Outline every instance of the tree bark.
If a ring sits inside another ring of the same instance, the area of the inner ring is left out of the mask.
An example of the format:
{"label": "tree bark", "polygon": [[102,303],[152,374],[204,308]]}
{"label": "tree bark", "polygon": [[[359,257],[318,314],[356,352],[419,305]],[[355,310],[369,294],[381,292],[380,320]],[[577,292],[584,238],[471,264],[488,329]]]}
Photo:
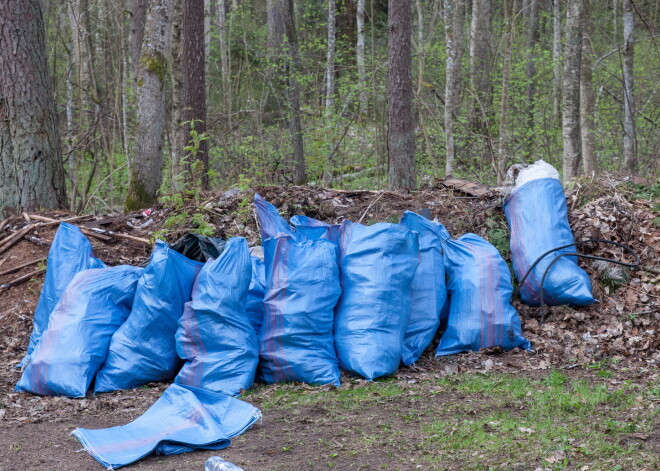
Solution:
{"label": "tree bark", "polygon": [[412,0],[389,0],[388,9],[388,50],[389,66],[388,99],[389,103],[388,128],[389,184],[393,189],[410,188],[415,188],[415,130],[413,108],[412,62],[412,29],[413,17]]}
{"label": "tree bark", "polygon": [[[526,51],[525,72],[526,76],[527,120],[527,127],[530,132],[534,129],[534,111],[536,71],[535,63],[536,45],[538,41],[539,29],[538,2],[541,0],[524,0],[523,6],[526,34],[525,43]],[[533,154],[533,137],[528,140],[528,150]]]}
{"label": "tree bark", "polygon": [[182,27],[183,6],[181,2],[174,2],[172,15],[171,38],[171,78],[172,102],[170,134],[171,173],[172,191],[179,192],[183,190],[183,176],[181,170],[181,162],[185,154],[183,149],[186,145],[186,135],[183,126],[183,54]]}
{"label": "tree bark", "polygon": [[581,69],[580,80],[580,115],[581,147],[583,167],[585,175],[591,175],[597,173],[597,162],[594,147],[594,103],[595,99],[593,89],[592,70],[592,62],[591,57],[593,53],[591,42],[592,37],[593,25],[591,14],[591,0],[585,0],[584,29],[582,47]]}
{"label": "tree bark", "polygon": [[332,115],[334,106],[335,84],[335,55],[336,41],[335,32],[336,10],[336,0],[328,0],[328,7],[327,42],[327,52],[326,75],[326,89],[325,112],[326,118],[330,118]]}
{"label": "tree bark", "polygon": [[461,65],[464,46],[463,47],[464,38],[463,25],[465,17],[465,0],[445,0],[445,32],[447,57],[446,62],[445,107],[444,115],[446,144],[446,156],[445,175],[450,175],[454,172],[455,149],[453,130],[454,126],[454,118],[460,102],[461,78]]}
{"label": "tree bark", "polygon": [[218,0],[217,11],[217,18],[220,54],[220,60],[222,80],[222,90],[225,107],[225,114],[230,115],[231,113],[232,105],[230,85],[231,84],[230,71],[230,52],[227,37],[227,30],[226,26],[227,22],[226,14],[227,8],[225,0]]}
{"label": "tree bark", "polygon": [[191,184],[201,184],[202,189],[209,189],[207,144],[205,139],[198,139],[193,136],[201,136],[206,131],[206,97],[205,62],[204,0],[185,0],[183,7],[183,68],[184,76],[183,99],[183,116],[185,137],[187,141],[187,147],[194,149],[186,152],[186,181]]}
{"label": "tree bark", "polygon": [[634,53],[634,14],[632,0],[623,0],[623,74],[624,116],[624,128],[623,151],[625,168],[631,172],[636,172],[637,168],[637,161],[635,149],[636,145],[635,118],[635,98],[633,69]]}
{"label": "tree bark", "polygon": [[58,131],[58,122],[47,62],[44,24],[40,3],[34,0],[4,2],[0,4],[0,96],[0,216],[45,208],[59,208],[66,205],[64,174]]}
{"label": "tree bark", "polygon": [[135,155],[125,205],[127,211],[143,208],[156,202],[162,179],[162,165],[163,132],[165,115],[165,99],[164,90],[171,35],[171,19],[173,0],[154,0],[146,19],[144,39],[141,52],[137,85],[137,126],[135,138]]}
{"label": "tree bark", "polygon": [[469,63],[470,61],[470,85],[476,97],[473,122],[481,132],[484,128],[483,116],[489,116],[491,112],[492,100],[492,88],[490,80],[490,71],[492,64],[492,55],[491,51],[492,31],[491,25],[492,15],[492,0],[472,0],[472,14],[470,32]]}
{"label": "tree bark", "polygon": [[359,111],[360,115],[365,116],[368,112],[367,79],[365,63],[365,31],[364,33],[366,11],[365,6],[366,0],[358,0],[357,5],[357,33],[356,56],[359,90]]}
{"label": "tree bark", "polygon": [[565,40],[564,73],[562,88],[562,126],[563,148],[563,180],[567,181],[577,176],[581,157],[580,126],[580,77],[582,42],[582,30],[583,0],[568,0]]}
{"label": "tree bark", "polygon": [[514,0],[504,0],[504,39],[505,43],[504,48],[500,113],[498,150],[497,173],[497,181],[499,185],[503,184],[505,178],[508,159],[509,136],[508,123],[509,105],[508,107],[510,78],[513,38],[514,34],[513,19],[514,9],[512,4]]}
{"label": "tree bark", "polygon": [[132,61],[134,72],[134,77],[137,79],[139,68],[139,64],[141,51],[145,28],[149,0],[132,0],[131,23],[130,32]]}
{"label": "tree bark", "polygon": [[553,100],[553,112],[554,116],[559,116],[560,111],[561,91],[561,87],[562,79],[561,74],[562,66],[562,47],[561,38],[562,34],[561,13],[561,0],[553,0],[553,37],[552,46],[553,68],[553,90],[552,94]]}

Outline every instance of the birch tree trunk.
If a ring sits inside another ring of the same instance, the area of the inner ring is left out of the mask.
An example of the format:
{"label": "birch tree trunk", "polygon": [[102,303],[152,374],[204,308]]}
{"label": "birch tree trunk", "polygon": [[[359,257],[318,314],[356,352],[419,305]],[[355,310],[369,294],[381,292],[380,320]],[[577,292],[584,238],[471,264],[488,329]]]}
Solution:
{"label": "birch tree trunk", "polygon": [[635,98],[633,69],[634,53],[634,16],[632,0],[623,0],[623,74],[624,116],[624,129],[623,152],[625,168],[631,172],[636,172],[637,168],[636,150],[635,119]]}
{"label": "birch tree trunk", "polygon": [[389,0],[388,9],[388,47],[389,69],[388,92],[389,111],[388,116],[388,135],[389,181],[390,187],[397,189],[415,187],[415,129],[413,109],[412,58],[412,29],[413,17],[412,0]]}
{"label": "birch tree trunk", "polygon": [[139,65],[137,88],[137,126],[135,138],[135,155],[125,205],[127,211],[143,208],[155,202],[162,182],[162,166],[163,133],[165,114],[165,99],[164,90],[170,44],[171,19],[173,0],[154,0],[146,19],[145,30]]}
{"label": "birch tree trunk", "polygon": [[0,216],[45,208],[60,208],[66,205],[64,174],[58,131],[58,122],[47,60],[44,24],[40,3],[36,0],[0,2],[0,94]]}
{"label": "birch tree trunk", "polygon": [[597,173],[597,163],[594,148],[594,103],[595,99],[593,89],[592,70],[592,62],[591,57],[593,53],[591,42],[592,38],[593,24],[591,13],[591,0],[585,0],[585,12],[583,25],[584,29],[582,47],[581,69],[580,80],[580,119],[581,141],[581,149],[584,174],[589,175]]}
{"label": "birch tree trunk", "polygon": [[580,107],[580,77],[582,42],[582,28],[583,0],[568,0],[565,40],[564,71],[562,90],[562,126],[563,148],[563,180],[567,181],[577,176],[581,156]]}
{"label": "birch tree trunk", "polygon": [[326,90],[325,111],[326,119],[332,116],[334,106],[335,86],[335,55],[336,41],[335,32],[336,10],[336,0],[328,0],[328,8],[327,43],[326,83]]}
{"label": "birch tree trunk", "polygon": [[445,175],[452,175],[454,168],[455,153],[454,134],[454,118],[460,102],[461,78],[461,67],[464,38],[463,26],[465,17],[465,0],[445,0],[444,12],[445,16],[446,60],[445,110],[444,116],[446,143],[446,156]]}
{"label": "birch tree trunk", "polygon": [[365,6],[366,0],[357,0],[357,34],[356,57],[358,75],[359,91],[359,114],[365,116],[368,112],[367,79],[365,61],[365,17],[366,11]]}
{"label": "birch tree trunk", "polygon": [[561,0],[553,0],[553,37],[552,46],[553,68],[553,90],[552,94],[553,100],[553,112],[554,116],[559,116],[560,111],[561,91],[561,87],[562,79],[561,74],[562,66],[562,47],[561,38],[562,34],[561,13]]}
{"label": "birch tree trunk", "polygon": [[497,174],[497,179],[498,185],[503,184],[505,178],[508,159],[509,135],[508,123],[509,105],[508,107],[512,48],[514,32],[513,21],[513,0],[504,0],[504,42],[505,40],[504,50],[500,112],[498,149]]}

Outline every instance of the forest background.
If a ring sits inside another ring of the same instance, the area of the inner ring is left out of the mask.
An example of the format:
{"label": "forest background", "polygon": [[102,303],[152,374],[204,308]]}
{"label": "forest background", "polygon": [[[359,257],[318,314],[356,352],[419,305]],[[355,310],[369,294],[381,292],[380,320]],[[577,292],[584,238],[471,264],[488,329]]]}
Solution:
{"label": "forest background", "polygon": [[[27,7],[23,20],[45,30],[44,48],[48,91],[54,102],[54,120],[59,139],[45,155],[58,195],[55,202],[77,212],[144,208],[160,198],[195,196],[201,190],[265,184],[310,184],[352,189],[410,188],[449,174],[487,183],[503,182],[508,165],[543,159],[560,169],[566,182],[578,174],[623,170],[657,178],[659,170],[660,50],[657,39],[660,4],[657,0],[398,0],[240,0],[84,0],[28,1],[22,8],[0,3],[5,27]],[[1,160],[25,175],[39,170],[2,143],[11,142],[12,132],[0,131]],[[50,206],[48,201],[14,201],[6,170],[0,207]],[[22,90],[41,94],[6,74],[2,89],[5,97]],[[3,46],[0,71],[23,56]]]}

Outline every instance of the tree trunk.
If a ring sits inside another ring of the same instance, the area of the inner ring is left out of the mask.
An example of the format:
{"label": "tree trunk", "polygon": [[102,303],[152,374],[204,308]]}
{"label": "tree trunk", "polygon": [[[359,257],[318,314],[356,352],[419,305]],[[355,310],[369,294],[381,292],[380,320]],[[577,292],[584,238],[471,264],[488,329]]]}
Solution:
{"label": "tree trunk", "polygon": [[446,157],[445,174],[450,175],[454,172],[455,149],[453,130],[454,126],[454,118],[460,102],[461,78],[461,67],[464,38],[463,25],[465,17],[465,0],[445,0],[445,32],[447,56],[446,63],[445,106],[444,120],[445,124],[446,148]]}
{"label": "tree trunk", "polygon": [[490,115],[492,103],[492,88],[490,80],[490,71],[492,64],[491,42],[492,38],[491,20],[492,16],[492,0],[472,0],[472,16],[471,20],[469,57],[470,61],[470,81],[471,87],[476,97],[473,122],[479,131],[484,131],[485,125],[483,117]]}
{"label": "tree trunk", "polygon": [[175,2],[173,8],[171,34],[171,55],[172,59],[171,74],[172,103],[170,131],[171,179],[172,191],[179,192],[183,190],[183,176],[181,170],[181,162],[184,156],[184,148],[186,145],[186,135],[183,126],[183,55],[182,26],[183,6],[181,2]]}
{"label": "tree trunk", "polygon": [[530,154],[533,153],[533,147],[534,143],[532,130],[534,129],[534,112],[536,71],[535,62],[535,50],[538,39],[539,28],[538,5],[539,0],[524,0],[523,6],[526,34],[525,44],[526,50],[526,63],[525,72],[526,76],[527,120],[527,127],[530,133],[527,145]]}
{"label": "tree trunk", "polygon": [[499,185],[503,184],[505,178],[508,159],[509,133],[508,128],[508,119],[509,109],[508,105],[513,38],[514,33],[513,20],[514,9],[512,4],[514,0],[504,0],[504,40],[505,42],[503,63],[499,131],[498,151],[497,174],[497,181]]}
{"label": "tree trunk", "polygon": [[218,0],[217,11],[218,34],[219,38],[220,58],[222,81],[222,90],[225,107],[224,111],[229,117],[232,109],[231,91],[230,86],[231,82],[229,61],[230,53],[227,37],[226,18],[226,13],[227,9],[225,0]]}
{"label": "tree trunk", "polygon": [[336,40],[335,36],[336,0],[328,0],[328,10],[327,41],[326,85],[325,113],[327,119],[332,116],[334,106],[335,84],[335,56]]}
{"label": "tree trunk", "polygon": [[561,78],[562,48],[561,38],[562,34],[561,15],[561,0],[553,0],[553,38],[552,45],[553,69],[553,91],[552,95],[553,99],[553,112],[554,116],[559,116],[560,110],[561,91],[562,76]]}
{"label": "tree trunk", "polygon": [[183,7],[183,70],[184,76],[183,99],[183,110],[184,130],[188,148],[194,148],[186,153],[186,181],[191,184],[201,184],[202,189],[209,189],[207,144],[205,139],[200,139],[194,136],[201,136],[206,130],[205,46],[204,21],[204,0],[185,0]]}
{"label": "tree trunk", "polygon": [[0,95],[0,216],[45,208],[60,208],[66,205],[64,174],[58,131],[58,124],[47,61],[44,24],[40,3],[34,0],[0,2]]}
{"label": "tree trunk", "polygon": [[597,164],[596,155],[594,149],[594,96],[592,78],[592,62],[591,57],[593,53],[591,42],[592,38],[593,24],[591,14],[591,0],[585,0],[584,28],[582,48],[580,83],[580,113],[581,147],[584,174],[589,175],[597,173]]}
{"label": "tree trunk", "polygon": [[358,0],[357,5],[357,34],[356,57],[358,75],[359,93],[359,114],[365,116],[368,112],[367,79],[365,63],[365,31],[364,33],[366,11],[365,6],[366,0]]}
{"label": "tree trunk", "polygon": [[624,129],[623,152],[625,167],[629,172],[636,172],[637,168],[637,162],[635,149],[636,145],[635,124],[635,97],[633,72],[634,48],[634,14],[632,0],[623,0],[623,79],[624,85],[623,89],[624,101]]}
{"label": "tree trunk", "polygon": [[563,147],[563,180],[567,181],[577,176],[581,156],[580,127],[580,77],[582,42],[582,28],[583,0],[568,0],[565,40],[564,72],[562,90],[562,125]]}
{"label": "tree trunk", "polygon": [[388,9],[388,50],[389,66],[388,99],[389,103],[388,128],[389,182],[391,188],[415,188],[415,130],[413,108],[412,62],[412,27],[413,19],[412,0],[389,0]]}
{"label": "tree trunk", "polygon": [[135,138],[135,154],[125,206],[127,210],[141,209],[156,202],[162,179],[162,165],[163,132],[165,113],[165,98],[164,91],[170,42],[171,17],[173,0],[154,0],[146,19],[144,39],[140,57],[137,87],[137,126]]}
{"label": "tree trunk", "polygon": [[134,72],[134,78],[138,76],[140,56],[144,34],[149,0],[132,0],[131,23],[131,27],[130,32],[132,61]]}
{"label": "tree trunk", "polygon": [[301,69],[297,36],[295,25],[294,16],[293,0],[277,0],[278,5],[283,19],[285,33],[288,41],[290,58],[289,77],[289,85],[287,89],[287,98],[291,108],[289,120],[289,124],[292,141],[294,162],[294,183],[298,185],[306,183],[306,176],[302,130],[302,122],[300,104],[300,87],[298,79]]}

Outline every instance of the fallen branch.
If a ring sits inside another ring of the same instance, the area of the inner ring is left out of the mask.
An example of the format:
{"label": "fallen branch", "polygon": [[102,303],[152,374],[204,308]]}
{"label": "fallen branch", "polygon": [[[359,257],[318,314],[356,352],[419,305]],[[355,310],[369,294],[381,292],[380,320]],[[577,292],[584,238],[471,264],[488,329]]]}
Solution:
{"label": "fallen branch", "polygon": [[40,225],[42,227],[54,225],[58,224],[62,222],[71,222],[86,219],[93,217],[92,215],[78,216],[61,219],[59,220],[38,215],[27,215],[32,219],[39,221],[43,221],[44,223]]}
{"label": "fallen branch", "polygon": [[1,261],[0,259],[0,268],[10,257],[10,255],[5,256]]}
{"label": "fallen branch", "polygon": [[[106,242],[110,242],[114,236],[114,238],[130,240],[146,244],[150,244],[150,240],[142,238],[98,228],[87,228],[78,226],[85,235],[97,238]],[[67,220],[57,220],[41,216],[36,217],[32,215],[30,216],[34,219],[55,224],[62,222],[66,222]],[[80,218],[89,217],[89,216],[78,217]],[[74,218],[70,218],[68,219],[70,221]]]}
{"label": "fallen branch", "polygon": [[26,235],[25,237],[24,235],[24,239],[37,244],[40,245],[50,247],[53,243],[49,241],[35,236],[30,235]]}
{"label": "fallen branch", "polygon": [[105,235],[98,233],[86,228],[79,227],[82,233],[90,237],[93,237],[107,243],[112,242],[112,237],[109,237]]}
{"label": "fallen branch", "polygon": [[36,225],[30,224],[25,227],[7,239],[3,241],[3,242],[0,246],[0,254],[5,252],[7,250],[12,247],[21,239],[26,235],[33,229],[37,226]]}
{"label": "fallen branch", "polygon": [[4,218],[0,223],[0,232],[3,232],[5,228],[6,225],[7,227],[10,218]]}
{"label": "fallen branch", "polygon": [[102,234],[120,239],[129,240],[146,244],[151,244],[151,241],[148,239],[138,237],[103,229],[97,228],[90,228],[87,230],[95,232],[99,234]]}
{"label": "fallen branch", "polygon": [[43,258],[36,259],[19,265],[5,270],[1,272],[0,271],[0,276],[3,276],[20,270],[27,267],[41,262],[45,260],[45,257],[41,257]]}
{"label": "fallen branch", "polygon": [[44,272],[45,272],[46,268],[41,268],[22,276],[8,282],[0,285],[0,289],[6,289],[24,282]]}

